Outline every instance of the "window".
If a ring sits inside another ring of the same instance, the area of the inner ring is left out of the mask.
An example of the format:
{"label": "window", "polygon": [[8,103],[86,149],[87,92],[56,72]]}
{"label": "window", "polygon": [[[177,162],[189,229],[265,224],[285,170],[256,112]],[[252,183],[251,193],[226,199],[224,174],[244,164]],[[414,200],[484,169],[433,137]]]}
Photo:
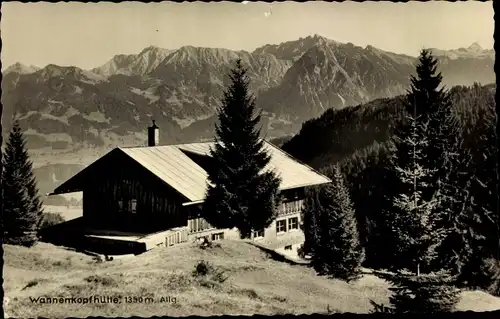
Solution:
{"label": "window", "polygon": [[262,229],[263,230],[255,231],[253,233],[253,238],[257,238],[264,237],[264,230]]}
{"label": "window", "polygon": [[130,202],[130,207],[131,205],[130,209],[131,213],[135,214],[137,211],[137,201],[136,199],[132,199]]}
{"label": "window", "polygon": [[220,233],[216,233],[212,234],[212,240],[214,241],[216,240],[220,240],[224,239],[224,233],[222,232]]}
{"label": "window", "polygon": [[298,229],[298,217],[293,217],[288,219],[288,230],[297,229]]}
{"label": "window", "polygon": [[286,220],[278,220],[276,223],[276,229],[277,233],[286,232]]}
{"label": "window", "polygon": [[129,212],[135,214],[137,211],[137,200],[135,199],[128,200],[126,199],[121,199],[123,200],[118,200],[118,211],[123,212]]}
{"label": "window", "polygon": [[287,245],[289,246],[285,246],[284,249],[285,250],[292,250],[292,245]]}

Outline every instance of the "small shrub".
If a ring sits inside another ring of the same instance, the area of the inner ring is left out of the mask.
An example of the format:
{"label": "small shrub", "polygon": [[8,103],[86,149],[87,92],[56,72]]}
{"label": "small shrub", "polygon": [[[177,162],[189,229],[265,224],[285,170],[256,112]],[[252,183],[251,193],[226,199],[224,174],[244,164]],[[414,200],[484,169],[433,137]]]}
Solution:
{"label": "small shrub", "polygon": [[273,296],[272,299],[277,301],[280,302],[286,302],[288,299],[286,297],[280,296]]}
{"label": "small shrub", "polygon": [[195,270],[193,272],[193,276],[197,277],[201,276],[205,276],[209,274],[209,272],[213,270],[213,266],[208,262],[205,262],[204,260],[200,260],[195,266]]}
{"label": "small shrub", "polygon": [[253,289],[240,289],[236,292],[242,295],[246,296],[252,299],[261,299],[257,292]]}
{"label": "small shrub", "polygon": [[84,279],[86,282],[95,284],[99,284],[105,286],[114,286],[116,285],[116,281],[112,278],[108,276],[107,276],[92,275],[85,278]]}
{"label": "small shrub", "polygon": [[379,304],[372,300],[370,300],[370,303],[373,307],[373,309],[369,312],[373,314],[376,313],[393,313],[394,311],[394,309],[386,306],[382,304]]}
{"label": "small shrub", "polygon": [[22,290],[24,290],[30,288],[39,284],[41,280],[39,279],[32,279],[34,280],[30,280]]}
{"label": "small shrub", "polygon": [[205,277],[209,276],[211,280],[212,280],[219,283],[224,283],[228,278],[229,277],[225,275],[225,271],[217,268],[212,265],[208,262],[201,260],[195,266],[195,268],[192,273],[194,277]]}
{"label": "small shrub", "polygon": [[41,229],[49,227],[64,222],[65,220],[61,215],[60,213],[46,212],[44,212],[40,223],[40,227]]}
{"label": "small shrub", "polygon": [[219,248],[222,246],[218,243],[216,243],[210,240],[208,240],[210,239],[206,236],[202,238],[201,241],[199,248],[204,250],[206,249]]}

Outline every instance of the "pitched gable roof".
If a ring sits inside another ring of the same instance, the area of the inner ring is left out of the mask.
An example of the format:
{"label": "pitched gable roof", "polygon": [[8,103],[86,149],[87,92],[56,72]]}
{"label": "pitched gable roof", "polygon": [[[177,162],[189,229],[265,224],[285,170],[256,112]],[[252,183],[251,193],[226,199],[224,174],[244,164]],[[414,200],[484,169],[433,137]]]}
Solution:
{"label": "pitched gable roof", "polygon": [[[208,173],[183,152],[188,152],[209,157],[210,149],[215,144],[211,142],[148,147],[117,148],[112,152],[118,152],[126,155],[148,170],[185,197],[189,203],[200,202],[204,200],[207,187]],[[310,167],[299,162],[277,147],[265,141],[264,149],[270,153],[271,159],[265,170],[274,170],[282,179],[280,190],[283,190],[332,182],[328,178],[320,174]],[[63,193],[66,184],[71,184],[72,180],[84,172],[83,171],[70,179],[56,189],[53,194]],[[90,165],[96,165],[97,161]]]}
{"label": "pitched gable roof", "polygon": [[122,151],[184,196],[190,201],[198,201],[204,199],[208,175],[200,166],[193,161],[178,148],[174,145],[147,147],[125,148],[121,148]]}
{"label": "pitched gable roof", "polygon": [[[319,173],[310,167],[300,162],[276,146],[266,141],[264,142],[264,150],[268,152],[272,158],[264,170],[274,170],[282,179],[280,186],[280,190],[284,190],[294,188],[322,184],[331,182],[331,180],[325,176]],[[184,151],[196,154],[209,156],[210,152],[210,148],[214,146],[214,142],[208,142],[202,143],[180,144],[175,146]]]}

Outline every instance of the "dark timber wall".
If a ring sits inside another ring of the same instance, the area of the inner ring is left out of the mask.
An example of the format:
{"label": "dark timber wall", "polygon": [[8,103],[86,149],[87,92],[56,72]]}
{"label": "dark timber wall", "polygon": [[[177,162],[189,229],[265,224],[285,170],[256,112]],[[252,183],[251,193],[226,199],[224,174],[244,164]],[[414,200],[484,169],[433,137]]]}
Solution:
{"label": "dark timber wall", "polygon": [[[187,216],[181,204],[182,200],[181,195],[163,183],[154,175],[138,164],[121,151],[117,151],[86,174],[83,193],[83,217],[87,227],[126,231],[149,232],[164,230],[170,228],[187,225]],[[135,205],[131,204],[135,200]]]}

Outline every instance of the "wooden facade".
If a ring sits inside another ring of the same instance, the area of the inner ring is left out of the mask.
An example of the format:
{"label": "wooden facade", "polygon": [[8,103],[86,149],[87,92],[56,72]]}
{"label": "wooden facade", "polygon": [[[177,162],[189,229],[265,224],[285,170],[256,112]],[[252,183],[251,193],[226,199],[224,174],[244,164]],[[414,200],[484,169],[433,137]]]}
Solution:
{"label": "wooden facade", "polygon": [[94,166],[92,171],[85,175],[83,190],[83,217],[86,227],[133,232],[153,232],[187,225],[187,216],[180,195],[141,166],[122,155],[118,159],[110,153],[108,158],[99,165]]}
{"label": "wooden facade", "polygon": [[[124,149],[114,149],[57,188],[53,194],[68,193],[78,191],[83,191],[83,210],[82,225],[85,233],[98,230],[106,235],[86,236],[86,243],[96,249],[130,250],[137,251],[159,246],[169,246],[190,240],[207,238],[212,240],[227,239],[239,239],[239,232],[235,229],[218,229],[209,224],[202,216],[202,200],[206,183],[204,174],[200,174],[200,167],[207,172],[212,164],[210,157],[196,153],[204,149],[199,145],[194,145],[191,151],[178,149],[173,146]],[[288,180],[284,185],[292,188],[281,190],[281,204],[277,212],[275,220],[266,228],[252,232],[251,239],[267,247],[284,248],[294,247],[304,241],[303,234],[300,230],[301,216],[305,195],[305,187],[315,176],[309,177],[303,172],[304,177],[299,174],[293,176],[296,180]],[[276,166],[283,164],[292,165],[284,160],[290,159],[286,157],[278,160]],[[125,236],[129,236],[129,243],[123,242]],[[277,151],[276,156],[280,159],[281,153]]]}

